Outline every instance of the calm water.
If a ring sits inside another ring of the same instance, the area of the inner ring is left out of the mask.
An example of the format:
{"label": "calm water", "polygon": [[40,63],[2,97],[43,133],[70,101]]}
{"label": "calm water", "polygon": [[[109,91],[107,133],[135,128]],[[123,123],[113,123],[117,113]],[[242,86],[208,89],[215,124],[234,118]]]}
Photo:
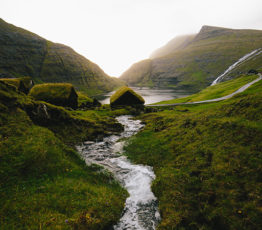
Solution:
{"label": "calm water", "polygon": [[[131,87],[134,91],[138,93],[144,98],[145,102],[145,104],[150,104],[155,103],[160,101],[164,101],[178,98],[188,96],[189,94],[188,92],[175,90],[171,89],[153,89],[145,87]],[[110,96],[116,91],[113,91],[109,93],[102,96],[100,100],[101,103],[104,104],[109,104],[109,102]]]}

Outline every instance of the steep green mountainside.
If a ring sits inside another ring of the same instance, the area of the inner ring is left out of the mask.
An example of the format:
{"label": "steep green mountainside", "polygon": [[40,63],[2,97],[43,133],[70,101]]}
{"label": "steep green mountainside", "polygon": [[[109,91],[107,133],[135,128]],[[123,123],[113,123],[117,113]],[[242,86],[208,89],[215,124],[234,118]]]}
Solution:
{"label": "steep green mountainside", "polygon": [[184,48],[190,44],[190,42],[192,42],[195,36],[195,34],[191,34],[193,35],[184,35],[178,36],[173,39],[167,43],[167,44],[160,48],[154,51],[150,56],[151,59],[158,58],[164,56],[165,56],[174,52],[178,50],[180,50]]}
{"label": "steep green mountainside", "polygon": [[[210,85],[212,81],[221,74],[231,65],[244,55],[258,48],[262,47],[262,31],[254,30],[236,30],[216,27],[205,26],[204,25],[200,31],[188,45],[169,54],[163,57],[151,59],[141,63],[145,63],[151,62],[151,68],[141,66],[142,64],[140,63],[133,66],[122,75],[120,79],[131,85],[151,85],[159,87],[173,87],[177,89],[181,89],[196,92]],[[146,73],[152,73],[149,75],[143,73],[139,76],[135,67],[139,65],[139,69],[147,69]],[[257,59],[256,68],[262,67],[262,63]],[[137,81],[134,82],[132,78],[135,73]],[[147,79],[149,80],[144,80],[143,76]]]}
{"label": "steep green mountainside", "polygon": [[64,45],[50,42],[35,34],[7,23],[0,18],[0,77],[13,77],[30,76],[37,82],[67,82],[72,83],[79,89],[87,92],[92,95],[93,94],[109,91],[118,86],[122,85],[122,82],[115,78],[110,77],[98,66],[79,54],[69,47]]}
{"label": "steep green mountainside", "polygon": [[91,113],[84,114],[82,110],[80,115],[75,111],[68,111],[61,107],[42,102],[37,102],[19,92],[13,87],[0,81],[0,212],[0,230],[20,229],[108,229],[117,222],[121,215],[127,195],[126,191],[115,181],[111,174],[104,172],[97,166],[86,166],[85,162],[81,160],[77,152],[71,146],[84,140],[89,140],[113,131],[121,130],[121,125],[117,123],[111,117],[103,117],[97,114]]}
{"label": "steep green mountainside", "polygon": [[234,78],[240,74],[245,73],[246,73],[251,70],[257,70],[258,72],[262,72],[262,50],[258,52],[257,51],[257,55],[255,55],[249,59],[242,63],[241,63],[238,65],[231,71],[224,76],[221,81],[227,81],[233,78]]}
{"label": "steep green mountainside", "polygon": [[[131,139],[125,149],[126,154],[137,163],[153,166],[156,177],[152,185],[153,191],[159,201],[159,207],[162,219],[157,229],[161,230],[178,229],[188,229],[193,230],[197,229],[214,230],[226,229],[253,230],[262,228],[262,206],[261,202],[262,190],[262,139],[262,81],[259,81],[243,92],[230,99],[215,103],[177,106],[163,109],[159,112],[145,114],[139,117],[146,122],[146,126],[141,132]],[[211,94],[206,91],[206,95]]]}
{"label": "steep green mountainside", "polygon": [[[141,61],[132,65],[132,67],[125,72],[120,78],[124,81],[131,85],[142,86],[153,86],[153,84],[151,80],[152,62],[152,60],[148,59]],[[127,76],[128,76],[128,78],[124,77]]]}

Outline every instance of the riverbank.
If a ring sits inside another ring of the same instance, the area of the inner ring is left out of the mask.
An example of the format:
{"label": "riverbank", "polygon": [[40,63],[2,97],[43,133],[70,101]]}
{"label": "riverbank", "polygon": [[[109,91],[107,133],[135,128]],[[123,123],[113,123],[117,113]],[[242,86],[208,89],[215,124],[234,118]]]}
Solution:
{"label": "riverbank", "polygon": [[0,214],[0,230],[21,229],[107,229],[119,221],[127,195],[125,191],[110,173],[102,172],[100,167],[87,166],[72,146],[84,140],[100,138],[113,132],[121,131],[122,126],[110,117],[101,116],[94,112],[94,114],[66,110],[66,109],[41,102],[36,102],[25,95],[18,92],[12,87],[0,82]]}
{"label": "riverbank", "polygon": [[158,229],[260,229],[262,225],[260,216],[262,215],[260,202],[261,190],[261,172],[262,147],[261,143],[262,133],[261,115],[262,109],[262,83],[259,81],[243,92],[228,100],[214,103],[194,105],[182,105],[160,112],[143,115],[139,117],[146,123],[145,129],[135,137],[130,140],[125,152],[131,160],[137,163],[146,164],[153,167],[157,178],[153,183],[153,191],[159,200],[159,207],[162,219]]}
{"label": "riverbank", "polygon": [[132,116],[124,115],[116,118],[124,127],[124,131],[119,134],[121,135],[113,135],[106,137],[102,140],[95,142],[87,142],[82,145],[77,147],[79,152],[88,165],[93,164],[99,165],[105,168],[114,174],[115,177],[129,193],[129,197],[126,199],[123,215],[118,223],[114,227],[115,230],[132,229],[154,230],[160,219],[160,216],[158,211],[156,198],[151,190],[151,184],[155,177],[152,168],[145,165],[136,165],[130,162],[126,157],[121,155],[123,147],[125,143],[125,139],[129,138],[137,133],[144,125],[138,120],[132,119]]}

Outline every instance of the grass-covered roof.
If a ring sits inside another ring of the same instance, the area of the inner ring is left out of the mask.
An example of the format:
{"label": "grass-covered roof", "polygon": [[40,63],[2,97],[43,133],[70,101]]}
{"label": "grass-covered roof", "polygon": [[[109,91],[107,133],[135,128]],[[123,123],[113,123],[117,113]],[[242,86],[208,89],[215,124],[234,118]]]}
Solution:
{"label": "grass-covered roof", "polygon": [[145,102],[142,96],[138,94],[133,90],[130,88],[126,86],[123,86],[112,95],[110,99],[110,104],[113,105],[126,105],[131,104],[129,105],[136,104],[144,104]]}
{"label": "grass-covered roof", "polygon": [[22,77],[20,78],[1,78],[0,81],[2,81],[10,85],[12,85],[16,87],[19,91],[23,91],[22,92],[27,94],[32,86],[33,86],[33,82],[31,77]]}
{"label": "grass-covered roof", "polygon": [[14,86],[18,89],[21,83],[21,80],[17,78],[1,78],[0,80],[6,83]]}
{"label": "grass-covered roof", "polygon": [[30,90],[29,95],[38,100],[42,100],[48,102],[52,104],[64,106],[77,107],[77,94],[72,84],[66,83],[47,83],[43,84],[36,85]]}

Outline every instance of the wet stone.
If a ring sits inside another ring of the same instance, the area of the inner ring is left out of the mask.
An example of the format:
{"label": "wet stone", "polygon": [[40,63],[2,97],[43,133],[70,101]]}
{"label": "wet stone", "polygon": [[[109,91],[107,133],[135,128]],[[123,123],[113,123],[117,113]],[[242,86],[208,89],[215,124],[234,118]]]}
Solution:
{"label": "wet stone", "polygon": [[152,167],[132,164],[125,156],[118,155],[123,151],[124,142],[119,140],[123,138],[128,138],[137,133],[144,125],[138,120],[132,120],[132,116],[121,116],[116,118],[124,127],[124,131],[119,135],[112,135],[92,143],[85,141],[84,146],[77,146],[78,150],[87,164],[93,163],[94,164],[98,164],[104,167],[113,173],[115,177],[128,192],[130,196],[127,198],[123,214],[117,225],[113,226],[115,230],[122,230],[126,229],[131,230],[154,230],[160,220],[160,216],[157,205],[157,200],[151,190],[151,184],[155,177]]}

